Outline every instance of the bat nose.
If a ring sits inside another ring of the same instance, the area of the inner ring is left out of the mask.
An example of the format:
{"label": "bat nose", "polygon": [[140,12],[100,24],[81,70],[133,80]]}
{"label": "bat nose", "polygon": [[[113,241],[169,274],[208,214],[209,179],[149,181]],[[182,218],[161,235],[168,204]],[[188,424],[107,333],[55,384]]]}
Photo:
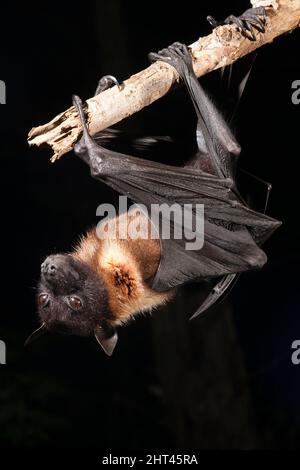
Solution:
{"label": "bat nose", "polygon": [[77,271],[72,264],[72,259],[69,255],[65,254],[55,254],[47,257],[41,265],[41,276],[42,280],[46,281],[51,287],[57,290],[65,289],[66,285],[79,280],[79,275]]}
{"label": "bat nose", "polygon": [[54,260],[49,257],[41,264],[41,273],[47,277],[50,276],[54,276],[56,273],[58,269],[58,263]]}

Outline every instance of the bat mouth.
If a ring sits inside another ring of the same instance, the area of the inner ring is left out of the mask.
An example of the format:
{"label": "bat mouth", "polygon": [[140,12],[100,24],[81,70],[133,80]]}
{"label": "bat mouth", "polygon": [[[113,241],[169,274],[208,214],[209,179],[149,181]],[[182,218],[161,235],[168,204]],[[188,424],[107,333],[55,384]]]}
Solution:
{"label": "bat mouth", "polygon": [[67,323],[65,321],[58,318],[54,318],[56,319],[49,319],[45,322],[45,326],[46,330],[50,333],[66,335],[88,336],[92,336],[93,332],[94,331],[86,331],[86,330],[83,325],[73,324],[73,322]]}

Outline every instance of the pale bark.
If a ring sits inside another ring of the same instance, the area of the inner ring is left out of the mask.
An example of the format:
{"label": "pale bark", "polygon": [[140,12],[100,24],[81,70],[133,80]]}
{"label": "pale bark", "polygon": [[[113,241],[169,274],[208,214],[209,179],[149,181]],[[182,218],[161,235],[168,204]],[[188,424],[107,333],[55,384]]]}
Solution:
{"label": "pale bark", "polygon": [[[241,57],[264,45],[273,41],[276,37],[294,29],[300,25],[300,0],[251,0],[253,6],[266,5],[271,4],[272,8],[267,8],[267,19],[266,32],[263,34],[256,32],[257,41],[253,42],[243,37],[235,26],[219,26],[209,36],[201,38],[190,46],[194,60],[194,66],[195,74],[199,77],[219,68],[232,63]],[[162,62],[156,62],[144,70],[132,76],[124,82],[124,88],[120,91],[116,86],[91,99],[87,100],[87,111],[89,130],[92,135],[110,126],[139,111],[167,93],[178,78],[177,74],[174,68]],[[48,144],[54,152],[52,159],[54,161],[67,152],[71,150],[81,134],[81,127],[75,108],[71,107],[46,124],[35,128],[30,131],[28,139],[29,144],[38,146]]]}

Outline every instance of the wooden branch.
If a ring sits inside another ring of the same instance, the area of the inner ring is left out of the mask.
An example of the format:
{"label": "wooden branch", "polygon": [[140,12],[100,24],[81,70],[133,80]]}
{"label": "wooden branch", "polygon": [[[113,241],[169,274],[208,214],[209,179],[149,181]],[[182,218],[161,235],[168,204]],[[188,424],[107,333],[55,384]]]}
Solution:
{"label": "wooden branch", "polygon": [[[235,26],[219,26],[209,36],[201,38],[190,46],[194,60],[194,66],[195,74],[199,77],[209,72],[234,62],[239,58],[266,44],[271,42],[278,36],[299,27],[300,21],[300,0],[251,0],[253,6],[263,5],[267,7],[267,18],[266,33],[256,33],[257,40],[253,42],[243,37]],[[173,67],[162,62],[156,62],[144,70],[132,76],[124,82],[125,86],[121,91],[115,86],[97,96],[87,100],[87,110],[89,130],[92,135],[110,126],[139,111],[167,93],[178,78],[176,71]],[[31,129],[28,138],[29,145],[35,145],[39,146],[47,144],[52,148],[54,154],[51,160],[54,161],[73,148],[81,133],[81,126],[76,112],[73,106],[57,116],[50,123]]]}

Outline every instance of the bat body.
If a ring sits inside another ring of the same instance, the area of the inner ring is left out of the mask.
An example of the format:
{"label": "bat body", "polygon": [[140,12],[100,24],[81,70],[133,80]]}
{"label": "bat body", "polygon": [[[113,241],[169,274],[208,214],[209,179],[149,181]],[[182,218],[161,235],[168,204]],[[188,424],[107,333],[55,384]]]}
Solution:
{"label": "bat body", "polygon": [[[107,354],[112,354],[117,338],[115,327],[127,322],[137,314],[163,304],[175,295],[177,287],[192,281],[214,280],[214,288],[195,314],[201,313],[221,297],[241,272],[262,267],[266,261],[266,256],[260,246],[281,223],[248,207],[238,190],[235,179],[236,165],[240,147],[226,123],[204,92],[193,71],[192,58],[186,46],[176,43],[156,54],[150,54],[150,59],[164,61],[175,67],[185,85],[193,103],[198,119],[196,138],[199,151],[185,167],[177,167],[122,154],[103,146],[107,133],[101,133],[93,138],[89,135],[81,102],[78,97],[74,97],[74,104],[77,108],[83,127],[83,137],[74,150],[90,167],[91,175],[148,210],[154,205],[173,205],[182,210],[188,206],[190,217],[197,216],[199,203],[204,207],[204,243],[198,250],[187,250],[186,245],[191,235],[183,230],[184,236],[178,239],[173,233],[167,240],[162,236],[161,229],[141,210],[129,215],[124,223],[124,214],[93,229],[84,237],[74,252],[64,255],[51,255],[43,264],[38,296],[39,310],[42,325],[33,336],[52,330],[89,336],[94,335]],[[108,224],[125,225],[126,231],[132,222],[137,223],[142,232],[152,233],[153,224],[159,237],[113,238],[103,236]],[[108,87],[109,80],[105,76],[100,85],[100,91]],[[177,222],[169,218],[170,224],[185,227],[184,218]]]}

